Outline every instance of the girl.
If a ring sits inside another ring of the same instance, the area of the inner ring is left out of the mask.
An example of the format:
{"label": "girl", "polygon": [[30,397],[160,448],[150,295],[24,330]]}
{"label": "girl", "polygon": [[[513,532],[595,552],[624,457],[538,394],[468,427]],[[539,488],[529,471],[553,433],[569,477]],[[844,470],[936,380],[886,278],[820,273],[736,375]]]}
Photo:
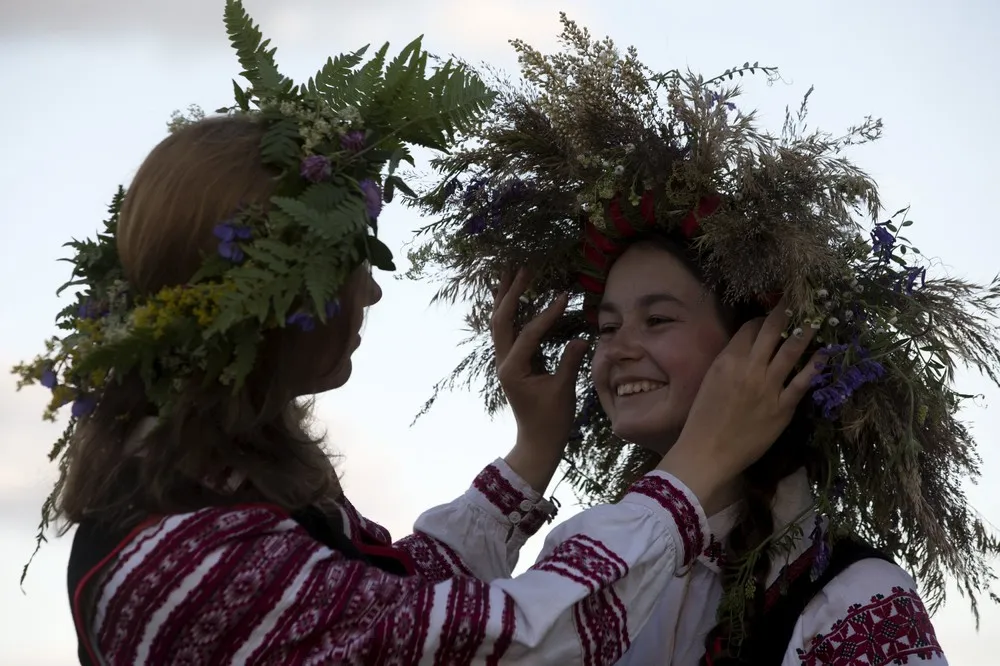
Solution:
{"label": "girl", "polygon": [[[519,421],[519,440],[509,457],[485,468],[464,496],[419,518],[414,535],[393,544],[383,528],[361,516],[344,496],[323,445],[309,434],[299,397],[340,387],[350,378],[364,310],[381,299],[369,265],[391,269],[391,256],[375,235],[386,163],[408,158],[409,143],[442,148],[451,132],[466,130],[490,97],[476,77],[447,65],[430,75],[417,42],[386,67],[380,57],[356,71],[360,56],[344,56],[300,88],[277,73],[272,52],[237,0],[227,2],[226,23],[250,87],[236,90],[236,106],[223,116],[182,123],[144,161],[128,191],[116,197],[104,234],[76,244],[74,283],[83,287],[79,302],[59,315],[68,336],[50,342],[47,354],[16,369],[24,380],[52,389],[51,412],[72,401],[69,429],[53,454],[63,454],[60,482],[44,514],[78,526],[68,569],[70,599],[82,664],[325,664],[614,663],[636,635],[674,574],[702,551],[707,530],[703,507],[717,506],[732,478],[763,453],[790,418],[816,370],[793,372],[810,336],[780,339],[788,320],[781,309],[736,334],[703,392],[706,401],[734,405],[728,421],[691,418],[673,452],[617,504],[590,510],[554,530],[537,565],[518,578],[509,578],[521,545],[555,510],[541,495],[566,437],[541,427],[551,413],[571,406],[579,344],[554,376],[529,376],[530,355],[562,309],[558,305],[517,331],[514,322],[526,280],[504,282],[495,297],[493,328],[499,368]],[[741,400],[733,385],[754,385],[757,397]],[[406,190],[390,168],[383,185]]]}
{"label": "girl", "polygon": [[[544,340],[538,368],[567,340],[587,336],[593,343],[567,451],[568,477],[580,491],[598,500],[615,499],[665,454],[696,464],[679,450],[695,422],[730,423],[756,388],[732,383],[726,396],[707,397],[742,326],[776,305],[794,322],[784,333],[789,340],[814,334],[827,366],[813,380],[809,395],[763,458],[720,490],[706,548],[668,584],[652,617],[621,662],[633,666],[847,664],[946,663],[916,584],[899,564],[918,572],[930,608],[942,602],[945,575],[953,575],[973,597],[988,591],[993,576],[988,563],[1000,545],[956,489],[976,471],[975,443],[956,415],[963,396],[952,387],[953,369],[959,360],[997,379],[1000,355],[995,346],[1000,282],[985,289],[957,279],[932,280],[899,230],[909,224],[903,213],[882,222],[875,183],[841,155],[846,146],[878,137],[881,124],[871,119],[840,139],[817,131],[803,136],[804,111],[787,119],[782,137],[768,135],[735,106],[738,92],[723,82],[764,68],[749,63],[715,78],[651,73],[632,50],[623,55],[564,17],[564,52],[548,56],[516,41],[525,85],[510,87],[468,145],[435,162],[444,178],[420,199],[424,210],[441,218],[426,229],[430,239],[412,252],[418,271],[443,272],[448,282],[439,295],[472,294],[474,323],[488,296],[482,288],[498,265],[527,264],[538,267],[526,309],[563,291],[574,292],[573,305]],[[455,372],[490,367],[490,348],[481,345]],[[858,210],[877,220],[869,240],[862,236]]]}

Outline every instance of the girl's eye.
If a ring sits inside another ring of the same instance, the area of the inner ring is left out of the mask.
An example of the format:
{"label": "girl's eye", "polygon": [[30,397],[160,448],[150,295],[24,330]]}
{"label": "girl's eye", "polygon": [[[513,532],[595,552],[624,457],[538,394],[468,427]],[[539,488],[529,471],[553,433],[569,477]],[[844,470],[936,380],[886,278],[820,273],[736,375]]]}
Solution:
{"label": "girl's eye", "polygon": [[614,324],[605,324],[598,327],[600,328],[598,330],[600,336],[604,336],[612,333],[617,330],[618,326]]}
{"label": "girl's eye", "polygon": [[653,326],[662,324],[671,323],[675,321],[675,319],[669,317],[657,316],[650,316],[647,321],[648,325]]}

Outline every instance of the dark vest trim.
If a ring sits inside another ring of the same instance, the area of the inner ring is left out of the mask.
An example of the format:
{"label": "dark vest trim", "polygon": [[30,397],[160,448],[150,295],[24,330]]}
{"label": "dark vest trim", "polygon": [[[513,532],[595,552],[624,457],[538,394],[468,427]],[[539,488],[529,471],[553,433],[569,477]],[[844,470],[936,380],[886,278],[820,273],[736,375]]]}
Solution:
{"label": "dark vest trim", "polygon": [[67,571],[67,580],[72,614],[78,639],[78,657],[82,666],[98,666],[99,662],[87,634],[81,605],[87,584],[100,571],[140,532],[159,520],[154,518],[139,525],[122,538],[94,523],[86,522],[80,524],[74,536]]}
{"label": "dark vest trim", "polygon": [[815,549],[811,548],[803,557],[789,565],[775,585],[781,587],[778,595],[768,609],[751,625],[746,639],[741,646],[738,663],[760,666],[779,666],[783,660],[799,617],[813,598],[837,576],[854,564],[863,560],[876,559],[894,563],[893,559],[867,544],[851,537],[837,541],[833,546],[829,563],[825,571],[814,581],[810,575],[811,565]]}

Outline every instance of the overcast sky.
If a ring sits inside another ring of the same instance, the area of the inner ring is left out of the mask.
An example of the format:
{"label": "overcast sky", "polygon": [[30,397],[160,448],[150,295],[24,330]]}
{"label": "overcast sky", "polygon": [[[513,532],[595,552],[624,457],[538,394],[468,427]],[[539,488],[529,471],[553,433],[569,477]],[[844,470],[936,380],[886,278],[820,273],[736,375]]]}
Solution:
{"label": "overcast sky", "polygon": [[[329,55],[389,39],[398,47],[423,32],[428,48],[513,69],[515,62],[506,40],[517,36],[551,48],[558,33],[558,11],[563,8],[598,35],[610,34],[621,46],[636,45],[644,61],[659,70],[689,66],[710,75],[747,60],[781,66],[784,84],[750,83],[745,105],[759,107],[768,126],[779,128],[784,104],[793,104],[814,83],[812,123],[837,131],[871,113],[885,118],[886,139],[855,155],[878,179],[890,211],[910,204],[917,224],[909,235],[926,254],[941,258],[936,269],[985,282],[996,272],[997,228],[993,200],[1000,141],[993,122],[1000,104],[1000,84],[994,68],[1000,60],[1000,8],[987,0],[951,3],[771,0],[699,3],[499,1],[360,2],[247,0],[246,4],[279,49],[277,57],[285,72],[299,79],[310,76]],[[38,351],[59,306],[53,292],[67,277],[62,242],[93,233],[118,182],[127,183],[149,149],[163,137],[170,112],[196,102],[209,110],[230,103],[231,80],[239,70],[223,33],[221,0],[125,1],[64,0],[0,1],[0,142],[5,152],[0,163],[1,227],[6,234],[0,279],[0,370]],[[488,421],[473,393],[446,396],[424,421],[408,426],[432,387],[460,359],[461,311],[426,307],[432,289],[382,275],[385,298],[370,314],[350,385],[319,399],[318,417],[342,459],[346,489],[361,509],[401,537],[421,510],[459,494],[482,465],[508,449],[514,437],[510,418]],[[69,539],[56,540],[42,551],[22,593],[16,582],[31,548],[38,508],[54,476],[44,456],[61,427],[38,420],[46,397],[36,388],[16,395],[12,378],[3,372],[0,383],[0,665],[51,666],[73,663],[75,644],[64,588]],[[1000,454],[995,443],[1000,423],[1000,394],[978,378],[963,377],[963,388],[984,396],[965,412],[983,448],[985,482],[968,493],[978,509],[1000,524]],[[934,619],[942,642],[953,664],[995,664],[990,628],[1000,626],[1000,611],[985,609],[982,633],[975,633],[964,601],[956,595]],[[410,211],[390,206],[381,225],[390,246],[399,251],[422,221]],[[563,516],[572,512],[573,497],[562,488]],[[524,565],[536,554],[540,539],[525,549]]]}

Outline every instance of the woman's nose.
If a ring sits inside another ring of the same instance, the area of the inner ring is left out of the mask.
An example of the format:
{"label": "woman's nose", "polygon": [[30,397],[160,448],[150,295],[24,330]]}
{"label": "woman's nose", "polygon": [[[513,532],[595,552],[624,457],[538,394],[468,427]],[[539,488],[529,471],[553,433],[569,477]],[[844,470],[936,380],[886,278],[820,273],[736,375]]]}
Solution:
{"label": "woman's nose", "polygon": [[629,360],[633,360],[642,355],[642,349],[634,328],[623,324],[613,335],[607,344],[607,352],[609,357],[617,361]]}

